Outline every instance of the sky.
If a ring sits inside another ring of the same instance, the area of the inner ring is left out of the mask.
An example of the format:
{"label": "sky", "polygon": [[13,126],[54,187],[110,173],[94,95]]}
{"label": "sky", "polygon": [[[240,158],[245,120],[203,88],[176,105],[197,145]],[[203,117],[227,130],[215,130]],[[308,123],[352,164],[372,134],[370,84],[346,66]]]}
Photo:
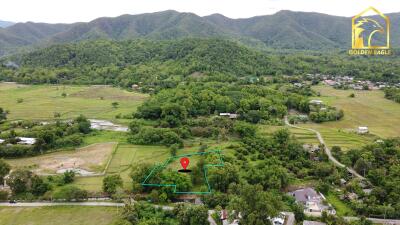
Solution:
{"label": "sky", "polygon": [[373,6],[384,13],[396,12],[400,12],[400,0],[3,0],[0,4],[0,20],[19,22],[24,22],[31,21],[35,22],[58,23],[87,22],[100,17],[113,17],[125,14],[137,14],[154,12],[172,9],[181,12],[191,12],[201,16],[209,15],[215,13],[219,13],[231,18],[247,18],[252,16],[273,14],[281,10],[287,10],[324,13],[332,15],[345,16],[354,16],[369,6]]}

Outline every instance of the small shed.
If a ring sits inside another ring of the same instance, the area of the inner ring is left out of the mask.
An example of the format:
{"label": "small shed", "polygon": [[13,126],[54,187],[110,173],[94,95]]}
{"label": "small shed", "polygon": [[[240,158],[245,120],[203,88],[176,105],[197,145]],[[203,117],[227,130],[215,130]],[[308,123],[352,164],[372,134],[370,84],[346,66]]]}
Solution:
{"label": "small shed", "polygon": [[364,126],[360,126],[359,128],[358,126],[357,132],[360,134],[365,134],[369,132],[369,131],[368,127]]}

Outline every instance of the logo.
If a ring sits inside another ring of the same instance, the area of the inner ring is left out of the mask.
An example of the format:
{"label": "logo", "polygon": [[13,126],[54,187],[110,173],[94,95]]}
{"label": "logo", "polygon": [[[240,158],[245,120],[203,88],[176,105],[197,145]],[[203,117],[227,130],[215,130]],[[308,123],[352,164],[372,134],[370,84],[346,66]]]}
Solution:
{"label": "logo", "polygon": [[[348,51],[350,55],[391,55],[392,53],[390,47],[390,22],[389,18],[379,11],[373,7],[370,7],[365,10],[352,18],[352,49]],[[373,14],[369,16],[365,15],[370,13]]]}

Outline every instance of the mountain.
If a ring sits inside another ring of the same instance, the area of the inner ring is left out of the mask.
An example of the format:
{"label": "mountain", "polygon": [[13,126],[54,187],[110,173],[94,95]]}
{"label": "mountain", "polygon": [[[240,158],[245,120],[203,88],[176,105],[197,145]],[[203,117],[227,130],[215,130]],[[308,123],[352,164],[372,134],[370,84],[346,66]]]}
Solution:
{"label": "mountain", "polygon": [[[0,55],[8,54],[21,49],[27,49],[38,46],[45,46],[58,43],[70,43],[84,40],[101,39],[122,40],[140,38],[159,40],[179,39],[189,37],[205,38],[214,37],[220,37],[240,42],[246,45],[264,48],[320,50],[325,49],[349,49],[351,41],[351,18],[334,16],[318,13],[282,11],[272,15],[260,16],[243,19],[232,19],[219,14],[202,17],[192,13],[182,13],[171,10],[166,11],[136,15],[124,15],[114,18],[102,17],[87,23],[64,24],[24,23],[18,23],[5,28],[0,28]],[[400,47],[400,13],[387,14],[391,20],[391,43],[396,47]]]}

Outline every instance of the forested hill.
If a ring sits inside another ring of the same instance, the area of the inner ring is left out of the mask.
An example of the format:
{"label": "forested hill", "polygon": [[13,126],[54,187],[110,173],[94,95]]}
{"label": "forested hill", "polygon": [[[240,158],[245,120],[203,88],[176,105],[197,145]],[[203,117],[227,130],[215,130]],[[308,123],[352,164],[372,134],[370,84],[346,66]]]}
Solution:
{"label": "forested hill", "polygon": [[157,64],[164,63],[169,64],[173,63],[189,72],[203,71],[227,73],[234,74],[238,76],[268,74],[273,72],[270,70],[271,59],[266,54],[241,46],[236,43],[220,39],[183,39],[185,40],[171,41],[132,40],[116,42],[106,40],[88,41],[71,44],[55,45],[48,48],[42,49],[23,55],[14,57],[17,63],[24,67],[79,67],[88,66],[103,67],[112,65],[122,67],[130,65]]}
{"label": "forested hill", "polygon": [[[334,16],[318,13],[282,11],[272,15],[260,16],[243,19],[231,19],[219,14],[202,17],[192,13],[182,13],[170,10],[161,12],[136,15],[124,15],[112,18],[99,18],[87,23],[63,24],[20,23],[4,28],[0,28],[0,55],[10,54],[22,48],[31,48],[37,46],[47,46],[58,43],[68,43],[86,40],[106,39],[113,40],[123,40],[141,38],[156,40],[169,40],[183,38],[211,38],[222,38],[239,41],[244,44],[264,48],[313,50],[340,49],[350,49],[351,37],[351,18]],[[394,47],[400,47],[400,13],[388,14],[391,20],[391,42]]]}
{"label": "forested hill", "polygon": [[224,82],[233,79],[254,79],[268,76],[295,75],[305,75],[309,73],[316,73],[338,75],[347,75],[375,80],[381,80],[399,82],[400,62],[396,60],[389,60],[382,58],[367,58],[351,57],[344,55],[318,55],[290,54],[286,55],[276,54],[270,54],[252,49],[231,41],[220,39],[206,39],[190,38],[188,39],[161,41],[141,40],[112,41],[108,40],[87,41],[70,44],[64,44],[56,45],[24,54],[17,55],[0,60],[0,81],[15,81],[25,83],[65,83],[88,84],[113,84],[127,87],[140,82],[150,84],[155,87],[166,83],[173,85],[192,77],[219,79]]}

